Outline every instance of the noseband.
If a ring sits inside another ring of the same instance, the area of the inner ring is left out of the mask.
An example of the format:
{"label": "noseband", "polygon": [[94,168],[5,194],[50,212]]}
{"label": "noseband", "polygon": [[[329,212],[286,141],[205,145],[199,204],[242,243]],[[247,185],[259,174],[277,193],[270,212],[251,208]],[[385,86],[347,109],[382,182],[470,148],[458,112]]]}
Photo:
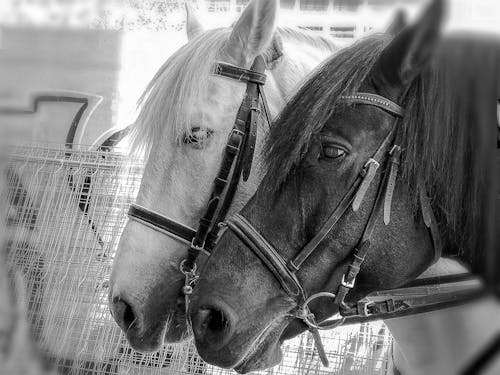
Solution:
{"label": "noseband", "polygon": [[128,212],[129,218],[134,220],[164,234],[189,245],[188,257],[180,263],[180,270],[185,276],[185,284],[182,292],[187,296],[192,293],[192,286],[197,278],[195,260],[201,252],[209,254],[215,243],[220,229],[219,223],[223,222],[233,200],[240,178],[245,181],[249,178],[256,141],[257,127],[262,106],[267,123],[271,123],[268,105],[262,88],[266,80],[265,70],[266,66],[263,56],[257,56],[249,70],[222,62],[215,62],[213,74],[246,83],[246,91],[238,111],[234,125],[229,135],[220,169],[214,181],[212,193],[205,212],[196,230],[164,215],[136,204],[131,205]]}
{"label": "noseband", "polygon": [[[367,93],[359,93],[351,96],[344,96],[340,99],[346,103],[369,105],[379,108],[395,118],[394,125],[373,155],[366,163],[355,180],[329,217],[311,241],[307,243],[293,259],[285,260],[274,248],[253,226],[246,218],[237,214],[227,220],[226,225],[267,267],[279,282],[284,290],[296,303],[297,307],[291,314],[294,318],[302,319],[312,333],[322,362],[326,366],[328,362],[317,330],[331,329],[343,324],[348,316],[365,316],[390,313],[406,306],[399,306],[402,302],[390,300],[378,302],[359,302],[352,304],[345,301],[347,294],[354,288],[357,276],[370,248],[370,242],[379,213],[383,211],[384,224],[389,225],[392,198],[401,158],[401,132],[398,126],[399,120],[403,115],[403,109],[392,101],[378,95]],[[352,259],[335,293],[320,292],[308,297],[296,275],[308,258],[331,231],[351,206],[353,211],[358,210],[376,175],[377,170],[386,159],[388,166],[385,170],[379,184],[376,198],[367,222],[357,246],[351,252]],[[424,189],[421,189],[420,197],[422,214],[425,224],[430,230],[435,252],[434,263],[441,255],[441,243],[435,217]],[[341,318],[318,323],[309,307],[312,301],[324,297],[332,299],[339,308]]]}

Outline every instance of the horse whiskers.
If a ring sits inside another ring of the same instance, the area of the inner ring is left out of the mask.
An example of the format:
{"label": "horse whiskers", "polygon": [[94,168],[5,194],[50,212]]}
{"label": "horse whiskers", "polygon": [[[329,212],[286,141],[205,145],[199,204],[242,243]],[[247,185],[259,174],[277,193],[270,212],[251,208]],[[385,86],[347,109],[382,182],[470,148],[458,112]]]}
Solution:
{"label": "horse whiskers", "polygon": [[136,323],[137,319],[137,317],[134,317],[134,318],[127,328],[126,331],[126,333],[127,335],[132,326]]}

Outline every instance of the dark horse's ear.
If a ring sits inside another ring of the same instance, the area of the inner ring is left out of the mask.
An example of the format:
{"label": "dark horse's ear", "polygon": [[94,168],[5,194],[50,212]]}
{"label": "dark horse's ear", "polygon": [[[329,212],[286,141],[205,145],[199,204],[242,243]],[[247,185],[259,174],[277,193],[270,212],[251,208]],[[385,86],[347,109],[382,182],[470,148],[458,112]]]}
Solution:
{"label": "dark horse's ear", "polygon": [[398,9],[395,14],[393,19],[391,23],[388,27],[386,31],[387,34],[395,36],[399,34],[407,25],[408,24],[407,19],[407,15],[404,9]]}
{"label": "dark horse's ear", "polygon": [[438,44],[440,37],[440,30],[442,22],[444,10],[443,0],[433,0],[415,24],[406,28],[395,37],[384,50],[375,65],[372,71],[372,78],[376,81],[377,85],[389,86],[392,91],[396,90],[400,93],[419,75],[423,68],[430,60]]}

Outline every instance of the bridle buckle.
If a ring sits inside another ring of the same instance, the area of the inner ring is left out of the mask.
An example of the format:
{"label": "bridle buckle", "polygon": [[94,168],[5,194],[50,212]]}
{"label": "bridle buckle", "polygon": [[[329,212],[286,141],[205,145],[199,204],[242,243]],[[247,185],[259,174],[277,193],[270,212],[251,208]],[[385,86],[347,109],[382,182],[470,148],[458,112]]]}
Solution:
{"label": "bridle buckle", "polygon": [[357,279],[353,279],[351,282],[347,282],[346,278],[346,274],[344,274],[341,281],[341,285],[347,288],[352,289],[354,287],[356,280]]}
{"label": "bridle buckle", "polygon": [[205,245],[205,241],[199,246],[194,244],[195,239],[194,237],[191,241],[190,248],[196,251],[201,252],[206,252]]}
{"label": "bridle buckle", "polygon": [[363,168],[366,169],[372,164],[376,165],[375,166],[375,170],[376,168],[377,170],[380,165],[380,163],[376,160],[372,158],[369,158],[367,162],[365,164]]}
{"label": "bridle buckle", "polygon": [[373,301],[369,301],[367,302],[363,302],[362,305],[362,309],[357,309],[361,311],[359,312],[360,316],[367,317],[373,315],[368,309],[375,304]]}
{"label": "bridle buckle", "polygon": [[389,152],[389,156],[390,155],[392,156],[396,150],[399,150],[400,152],[401,148],[399,145],[395,144],[394,144]]}

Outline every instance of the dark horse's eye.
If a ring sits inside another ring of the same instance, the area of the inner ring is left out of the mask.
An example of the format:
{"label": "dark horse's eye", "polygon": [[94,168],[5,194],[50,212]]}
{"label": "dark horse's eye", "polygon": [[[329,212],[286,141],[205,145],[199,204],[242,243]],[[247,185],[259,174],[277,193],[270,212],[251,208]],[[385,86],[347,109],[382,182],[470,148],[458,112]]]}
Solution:
{"label": "dark horse's eye", "polygon": [[182,141],[183,143],[191,146],[196,149],[203,149],[206,145],[209,138],[213,133],[213,130],[205,128],[197,127],[193,127],[189,133],[184,134]]}
{"label": "dark horse's eye", "polygon": [[348,154],[347,153],[344,149],[331,145],[324,145],[322,151],[322,156],[326,158],[333,159],[339,159],[344,157]]}

